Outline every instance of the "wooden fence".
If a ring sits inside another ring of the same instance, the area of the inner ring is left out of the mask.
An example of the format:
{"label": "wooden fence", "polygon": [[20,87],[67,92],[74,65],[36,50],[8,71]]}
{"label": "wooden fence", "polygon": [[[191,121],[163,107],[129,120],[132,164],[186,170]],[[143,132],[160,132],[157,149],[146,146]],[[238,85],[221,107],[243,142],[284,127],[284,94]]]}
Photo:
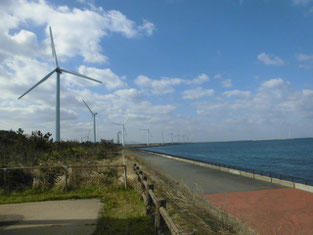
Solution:
{"label": "wooden fence", "polygon": [[179,230],[169,215],[166,210],[166,200],[163,198],[159,198],[155,195],[154,190],[154,184],[151,183],[144,174],[136,162],[133,167],[138,177],[138,181],[140,182],[143,191],[141,195],[145,203],[146,207],[146,213],[153,216],[154,218],[155,235],[163,234],[165,230],[165,226],[167,226],[172,235],[194,235],[194,232],[183,232]]}

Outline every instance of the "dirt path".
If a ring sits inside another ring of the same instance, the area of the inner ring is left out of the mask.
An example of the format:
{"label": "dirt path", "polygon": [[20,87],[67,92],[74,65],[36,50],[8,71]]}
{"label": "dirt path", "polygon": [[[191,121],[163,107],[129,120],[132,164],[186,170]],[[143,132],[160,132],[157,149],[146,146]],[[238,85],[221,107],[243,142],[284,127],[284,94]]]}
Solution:
{"label": "dirt path", "polygon": [[30,234],[84,234],[91,234],[96,230],[97,219],[102,206],[102,204],[99,199],[85,199],[83,200],[75,200],[53,201],[39,202],[15,204],[0,205],[0,234],[21,234],[25,235]]}

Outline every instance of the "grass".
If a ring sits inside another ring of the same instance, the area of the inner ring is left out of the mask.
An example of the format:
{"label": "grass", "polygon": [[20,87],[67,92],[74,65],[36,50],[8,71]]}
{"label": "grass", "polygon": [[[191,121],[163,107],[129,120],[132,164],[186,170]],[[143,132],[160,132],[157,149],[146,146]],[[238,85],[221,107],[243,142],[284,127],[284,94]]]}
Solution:
{"label": "grass", "polygon": [[8,204],[17,203],[34,202],[52,200],[60,200],[75,199],[98,198],[102,197],[105,190],[105,188],[101,187],[88,187],[66,192],[63,192],[59,190],[53,191],[44,191],[36,189],[30,189],[23,191],[14,191],[7,194],[4,190],[0,190],[0,204]]}
{"label": "grass", "polygon": [[124,235],[128,234],[135,235],[140,235],[144,234],[146,235],[153,234],[153,225],[152,216],[145,216],[145,207],[143,202],[140,198],[140,195],[132,188],[125,190],[123,186],[112,186],[105,187],[95,187],[83,188],[67,192],[57,191],[44,191],[32,189],[7,193],[0,189],[0,204],[20,203],[29,202],[53,200],[81,199],[92,198],[100,198],[103,203],[103,209],[97,224],[97,228],[94,234],[105,234]]}
{"label": "grass", "polygon": [[133,189],[116,188],[106,192],[103,197],[103,211],[99,220],[95,234],[105,234],[124,235],[128,234],[135,235],[140,235],[144,234],[146,235],[153,234],[153,222],[151,216],[145,216],[145,208],[143,203],[140,199],[140,195]]}

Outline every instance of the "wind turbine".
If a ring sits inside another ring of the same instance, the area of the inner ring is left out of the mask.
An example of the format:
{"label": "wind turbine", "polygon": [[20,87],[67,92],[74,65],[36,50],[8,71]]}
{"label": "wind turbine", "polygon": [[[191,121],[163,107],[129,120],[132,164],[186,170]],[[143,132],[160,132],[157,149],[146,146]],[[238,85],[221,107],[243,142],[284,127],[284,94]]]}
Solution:
{"label": "wind turbine", "polygon": [[147,132],[146,138],[147,140],[147,146],[151,145],[150,144],[150,136],[151,136],[150,132],[151,122],[149,126],[150,127],[143,129],[139,129],[145,131]]}
{"label": "wind turbine", "polygon": [[111,123],[118,126],[122,126],[122,146],[125,146],[125,135],[127,135],[126,131],[125,126],[128,120],[128,119],[123,123],[117,123],[113,122]]}
{"label": "wind turbine", "polygon": [[146,136],[147,144],[148,147],[150,144],[150,135],[151,137],[150,129],[148,128],[144,129],[139,129],[147,132]]}
{"label": "wind turbine", "polygon": [[60,76],[62,72],[67,73],[87,79],[93,81],[100,83],[102,83],[103,82],[97,80],[78,73],[60,68],[58,62],[54,43],[53,38],[52,31],[51,27],[49,27],[51,43],[52,53],[53,58],[54,56],[56,67],[49,73],[39,81],[32,87],[19,97],[17,98],[20,99],[36,87],[38,86],[49,78],[52,74],[56,72],[57,76],[56,77],[56,141],[60,141]]}
{"label": "wind turbine", "polygon": [[162,145],[164,145],[164,134],[162,129],[161,133],[162,141]]}
{"label": "wind turbine", "polygon": [[173,129],[171,129],[171,133],[169,134],[171,137],[171,141],[173,146],[174,141],[173,143]]}
{"label": "wind turbine", "polygon": [[94,137],[94,141],[96,144],[96,115],[99,113],[96,113],[92,112],[92,111],[86,102],[82,99],[82,100],[87,107],[91,113],[93,118],[93,125]]}

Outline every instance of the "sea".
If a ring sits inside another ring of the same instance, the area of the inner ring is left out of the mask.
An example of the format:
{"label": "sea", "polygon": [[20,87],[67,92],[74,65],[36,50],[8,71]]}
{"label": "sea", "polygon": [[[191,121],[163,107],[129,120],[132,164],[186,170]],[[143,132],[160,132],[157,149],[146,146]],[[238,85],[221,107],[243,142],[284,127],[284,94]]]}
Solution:
{"label": "sea", "polygon": [[169,145],[150,147],[143,148],[144,150],[171,155],[179,157],[193,160],[232,168],[260,174],[307,184],[313,185],[313,138],[299,138],[295,139],[271,140],[243,141],[219,142],[194,143]]}

